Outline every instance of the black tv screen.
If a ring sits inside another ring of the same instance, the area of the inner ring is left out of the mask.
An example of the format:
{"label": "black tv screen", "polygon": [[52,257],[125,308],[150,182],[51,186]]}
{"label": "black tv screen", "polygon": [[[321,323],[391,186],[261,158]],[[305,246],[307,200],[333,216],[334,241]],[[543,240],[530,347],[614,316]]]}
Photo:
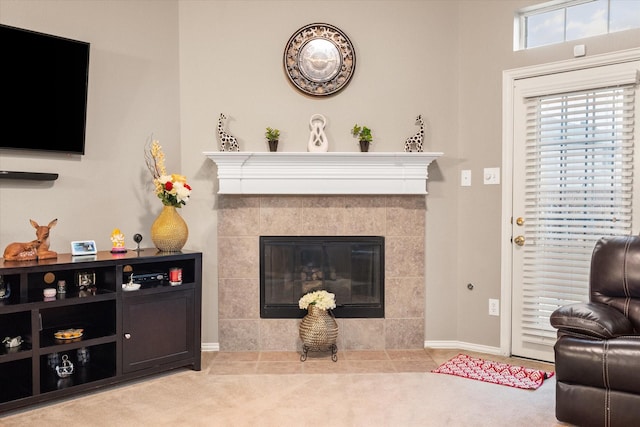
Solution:
{"label": "black tv screen", "polygon": [[8,26],[0,24],[0,102],[2,106],[0,114],[0,148],[50,151],[79,154],[84,154],[89,60],[89,43],[69,39]]}

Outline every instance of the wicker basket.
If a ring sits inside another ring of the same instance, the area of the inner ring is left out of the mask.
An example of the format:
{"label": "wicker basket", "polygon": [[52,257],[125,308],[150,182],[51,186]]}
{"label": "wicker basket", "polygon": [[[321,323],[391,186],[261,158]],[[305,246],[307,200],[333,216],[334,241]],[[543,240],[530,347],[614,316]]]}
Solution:
{"label": "wicker basket", "polygon": [[320,351],[332,349],[336,344],[338,333],[338,325],[334,318],[329,314],[327,310],[317,308],[313,305],[309,305],[308,309],[308,313],[301,321],[299,329],[300,338],[309,351]]}

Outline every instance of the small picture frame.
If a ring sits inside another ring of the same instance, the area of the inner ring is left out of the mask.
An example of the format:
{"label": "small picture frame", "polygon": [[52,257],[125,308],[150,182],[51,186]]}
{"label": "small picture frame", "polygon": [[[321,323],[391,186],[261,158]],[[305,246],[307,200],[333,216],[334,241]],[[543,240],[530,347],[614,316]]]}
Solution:
{"label": "small picture frame", "polygon": [[85,290],[96,284],[96,276],[94,271],[77,271],[75,277],[75,283],[78,288],[82,290]]}
{"label": "small picture frame", "polygon": [[71,241],[71,250],[72,256],[78,256],[93,255],[97,254],[97,251],[95,241],[91,240],[86,240],[82,241]]}

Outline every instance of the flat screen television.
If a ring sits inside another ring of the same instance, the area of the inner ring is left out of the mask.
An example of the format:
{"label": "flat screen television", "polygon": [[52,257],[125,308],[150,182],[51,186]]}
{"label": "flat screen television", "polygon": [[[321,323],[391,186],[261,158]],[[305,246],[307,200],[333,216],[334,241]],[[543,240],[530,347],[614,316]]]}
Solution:
{"label": "flat screen television", "polygon": [[0,148],[24,150],[33,150],[81,154],[85,153],[85,137],[89,60],[89,43],[31,31],[0,24],[0,105]]}

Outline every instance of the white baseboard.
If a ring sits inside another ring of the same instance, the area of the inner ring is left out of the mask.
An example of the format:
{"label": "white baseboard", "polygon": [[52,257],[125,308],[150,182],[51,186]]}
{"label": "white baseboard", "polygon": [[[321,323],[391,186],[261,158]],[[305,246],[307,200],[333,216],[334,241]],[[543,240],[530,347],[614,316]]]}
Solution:
{"label": "white baseboard", "polygon": [[[441,349],[456,349],[468,351],[472,351],[489,354],[500,355],[504,355],[498,347],[494,347],[457,341],[424,341],[424,348]],[[206,352],[220,351],[220,344],[216,342],[214,343],[201,343],[201,351]]]}
{"label": "white baseboard", "polygon": [[217,343],[201,343],[201,351],[203,352],[207,352],[220,351],[220,348],[219,343],[215,342]]}
{"label": "white baseboard", "polygon": [[457,341],[424,341],[424,348],[441,349],[458,349],[467,351],[471,351],[489,354],[498,355],[505,355],[499,347],[494,347],[476,344]]}

